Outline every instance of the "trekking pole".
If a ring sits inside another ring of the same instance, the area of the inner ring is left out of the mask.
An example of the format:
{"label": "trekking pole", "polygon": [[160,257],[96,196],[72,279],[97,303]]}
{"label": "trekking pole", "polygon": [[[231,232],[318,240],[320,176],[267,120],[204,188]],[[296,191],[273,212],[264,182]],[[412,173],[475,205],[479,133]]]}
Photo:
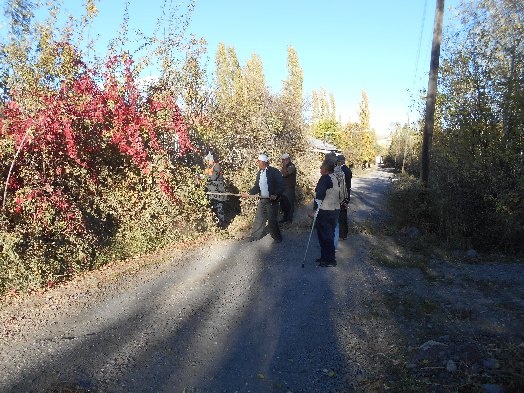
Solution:
{"label": "trekking pole", "polygon": [[[234,193],[226,192],[206,192],[207,195],[212,195],[231,196],[242,196],[243,194]],[[270,199],[266,197],[261,197],[258,195],[249,195],[248,193],[247,197],[265,199]]]}
{"label": "trekking pole", "polygon": [[206,194],[211,195],[219,195],[236,196],[241,196],[241,194],[237,194],[228,192],[206,192]]}
{"label": "trekking pole", "polygon": [[314,217],[313,215],[313,220],[311,229],[308,240],[304,256],[302,263],[302,268],[304,268],[304,265],[311,238],[313,230],[315,226],[317,216],[320,209],[320,204],[315,212]]}

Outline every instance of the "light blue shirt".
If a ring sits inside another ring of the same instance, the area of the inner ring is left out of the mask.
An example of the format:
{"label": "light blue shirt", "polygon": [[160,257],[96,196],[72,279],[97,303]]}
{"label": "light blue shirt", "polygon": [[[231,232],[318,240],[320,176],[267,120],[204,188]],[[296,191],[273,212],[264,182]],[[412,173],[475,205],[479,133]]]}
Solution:
{"label": "light blue shirt", "polygon": [[266,169],[262,170],[261,169],[259,181],[260,195],[263,198],[269,198],[269,193],[268,184],[267,180]]}

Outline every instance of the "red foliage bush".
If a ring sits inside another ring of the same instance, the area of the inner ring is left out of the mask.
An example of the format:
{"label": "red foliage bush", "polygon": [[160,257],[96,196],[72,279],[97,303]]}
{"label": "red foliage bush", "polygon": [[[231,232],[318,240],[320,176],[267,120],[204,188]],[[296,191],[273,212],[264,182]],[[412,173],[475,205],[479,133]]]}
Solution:
{"label": "red foliage bush", "polygon": [[[133,62],[128,55],[113,57],[106,63],[104,73],[88,69],[80,61],[76,61],[77,75],[73,80],[64,80],[58,89],[39,89],[32,98],[36,109],[26,110],[18,103],[19,93],[15,92],[5,106],[0,124],[0,137],[11,142],[11,147],[19,153],[6,176],[7,197],[16,193],[14,205],[2,200],[2,206],[10,205],[12,213],[20,213],[26,203],[37,196],[47,195],[48,201],[54,203],[57,207],[66,206],[70,209],[74,202],[67,199],[72,190],[66,190],[61,178],[65,173],[73,171],[84,176],[87,181],[96,182],[100,173],[101,166],[116,167],[127,161],[144,175],[153,175],[162,191],[170,198],[174,198],[174,189],[169,171],[169,147],[158,142],[161,134],[164,139],[177,141],[178,149],[177,154],[182,155],[192,148],[181,112],[172,97],[165,97],[162,101],[142,97],[133,74]],[[2,160],[5,174],[8,162]],[[10,156],[4,151],[0,157],[5,158]],[[18,192],[25,188],[25,193]]]}
{"label": "red foliage bush", "polygon": [[[193,149],[181,112],[174,99],[166,95],[148,96],[139,90],[133,71],[133,62],[128,55],[114,56],[100,70],[88,68],[80,59],[78,52],[70,44],[56,43],[57,56],[68,55],[67,59],[55,59],[56,65],[70,64],[69,70],[59,68],[58,74],[40,76],[37,85],[10,92],[9,99],[0,110],[0,176],[2,187],[0,195],[0,294],[8,288],[34,286],[89,268],[100,262],[101,255],[118,256],[118,252],[109,250],[117,233],[120,246],[126,248],[127,244],[121,239],[135,239],[124,232],[137,227],[145,231],[139,235],[154,247],[154,240],[168,238],[177,224],[171,217],[178,212],[176,183],[179,176],[174,170],[173,156],[181,156]],[[120,254],[125,256],[134,251],[124,249]],[[158,217],[159,212],[166,212],[165,217]]]}

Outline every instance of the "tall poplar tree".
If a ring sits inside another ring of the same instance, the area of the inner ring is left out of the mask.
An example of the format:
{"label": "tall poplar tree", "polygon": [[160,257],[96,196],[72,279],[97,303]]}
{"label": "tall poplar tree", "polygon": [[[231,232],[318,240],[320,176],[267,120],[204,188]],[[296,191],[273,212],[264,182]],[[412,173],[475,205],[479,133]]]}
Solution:
{"label": "tall poplar tree", "polygon": [[241,71],[235,49],[232,47],[226,47],[224,43],[219,43],[216,55],[216,59],[215,61],[216,67],[217,89],[216,87],[217,99],[220,104],[226,104],[234,95],[235,81],[239,76]]}
{"label": "tall poplar tree", "polygon": [[312,107],[313,112],[312,121],[314,123],[323,120],[329,120],[336,121],[336,109],[335,100],[333,94],[326,91],[325,89],[321,88],[321,89],[314,91],[312,95],[313,97]]}
{"label": "tall poplar tree", "polygon": [[328,92],[324,89],[322,89],[313,92],[313,104],[312,133],[315,137],[330,143],[335,143],[337,139],[337,135],[341,132],[341,128],[336,119],[336,113],[335,100],[333,94]]}
{"label": "tall poplar tree", "polygon": [[374,159],[375,155],[375,150],[376,138],[374,130],[371,129],[370,120],[369,100],[366,92],[362,90],[362,98],[359,104],[359,125],[361,142],[360,155],[360,159],[362,163],[367,162],[368,164]]}
{"label": "tall poplar tree", "polygon": [[244,120],[245,124],[250,124],[245,128],[251,128],[253,133],[260,134],[265,129],[265,120],[266,116],[264,110],[268,97],[268,92],[266,87],[262,61],[257,54],[253,54],[243,69],[242,77],[238,79],[242,84],[242,88],[238,91],[239,105],[238,110],[244,111],[246,116]]}
{"label": "tall poplar tree", "polygon": [[207,89],[207,81],[205,67],[202,63],[202,56],[206,51],[206,41],[202,39],[198,40],[192,39],[190,48],[186,54],[186,59],[181,70],[180,75],[182,95],[185,105],[185,110],[186,118],[190,124],[201,123],[208,104],[210,100],[209,93]]}
{"label": "tall poplar tree", "polygon": [[282,95],[282,101],[288,115],[290,123],[288,126],[293,129],[289,131],[296,131],[302,129],[302,125],[303,121],[302,117],[303,105],[303,72],[300,66],[298,56],[296,50],[290,46],[288,48],[287,66],[288,72],[288,76],[284,83]]}
{"label": "tall poplar tree", "polygon": [[365,132],[370,130],[370,119],[369,102],[367,94],[364,90],[361,93],[361,100],[359,104],[359,122],[362,132]]}

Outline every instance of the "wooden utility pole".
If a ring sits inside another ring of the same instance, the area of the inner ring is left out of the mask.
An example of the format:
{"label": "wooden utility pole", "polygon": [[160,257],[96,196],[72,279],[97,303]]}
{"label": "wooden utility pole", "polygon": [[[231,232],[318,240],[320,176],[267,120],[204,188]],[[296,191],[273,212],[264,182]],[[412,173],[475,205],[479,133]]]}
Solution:
{"label": "wooden utility pole", "polygon": [[442,37],[442,25],[444,9],[444,0],[437,0],[434,24],[432,47],[430,65],[430,69],[427,95],[426,99],[425,122],[424,127],[422,148],[421,157],[421,180],[424,186],[427,187],[429,178],[429,165],[431,148],[434,126],[434,119],[437,88],[437,81],[439,65],[440,49]]}

